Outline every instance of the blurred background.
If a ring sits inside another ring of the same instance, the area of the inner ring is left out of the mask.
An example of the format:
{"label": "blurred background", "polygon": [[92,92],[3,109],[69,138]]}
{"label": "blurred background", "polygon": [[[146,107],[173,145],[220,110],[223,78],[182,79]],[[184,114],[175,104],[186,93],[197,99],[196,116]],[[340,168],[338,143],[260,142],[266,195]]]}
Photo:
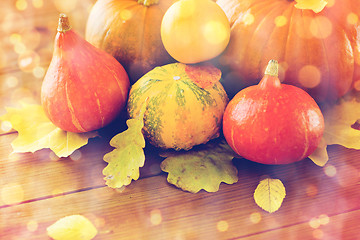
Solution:
{"label": "blurred background", "polygon": [[[57,27],[59,13],[66,13],[69,17],[73,29],[84,37],[87,18],[92,6],[96,0],[1,0],[0,3],[0,104],[0,115],[5,114],[5,106],[16,106],[21,102],[33,102],[38,103],[40,100],[40,87],[48,66],[52,57],[53,45]],[[0,134],[12,130],[3,122],[0,127]]]}

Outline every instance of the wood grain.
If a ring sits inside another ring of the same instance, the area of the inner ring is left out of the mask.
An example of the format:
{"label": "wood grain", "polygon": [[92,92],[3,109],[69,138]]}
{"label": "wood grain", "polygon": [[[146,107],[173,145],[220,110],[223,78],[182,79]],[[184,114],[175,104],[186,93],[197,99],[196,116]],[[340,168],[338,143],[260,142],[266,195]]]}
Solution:
{"label": "wood grain", "polygon": [[[91,139],[89,143],[68,158],[58,159],[47,149],[31,153],[12,154],[11,142],[16,138],[17,132],[0,127],[0,239],[49,239],[46,233],[46,228],[60,218],[72,214],[82,214],[91,220],[96,226],[99,232],[95,239],[238,239],[337,239],[360,239],[358,224],[360,216],[360,151],[348,149],[340,146],[328,146],[330,160],[325,167],[318,167],[308,159],[292,164],[280,166],[268,166],[251,162],[244,159],[233,159],[238,170],[239,182],[232,185],[221,184],[219,192],[214,193],[200,192],[196,194],[185,192],[167,183],[165,173],[161,172],[159,165],[163,159],[158,156],[158,150],[147,145],[145,166],[140,169],[140,179],[118,191],[106,187],[101,170],[107,165],[101,158],[113,148],[109,146],[109,140],[117,133],[125,129],[124,118],[120,117],[117,122],[102,130],[98,138]],[[5,113],[5,106],[16,106],[20,100],[39,102],[39,94],[42,78],[22,65],[21,53],[15,47],[17,34],[23,37],[21,41],[29,51],[37,54],[36,66],[45,70],[50,62],[59,9],[55,1],[43,1],[42,8],[36,8],[28,1],[28,7],[21,11],[16,8],[16,1],[1,1],[0,13],[0,115]],[[253,200],[253,193],[259,181],[266,176],[281,179],[286,188],[287,194],[282,206],[277,212],[270,214],[259,208]],[[80,34],[84,34],[87,15],[94,0],[73,1],[78,2],[68,13]],[[39,39],[34,43],[27,39],[28,35]],[[9,191],[16,195],[12,198],[8,198]]]}

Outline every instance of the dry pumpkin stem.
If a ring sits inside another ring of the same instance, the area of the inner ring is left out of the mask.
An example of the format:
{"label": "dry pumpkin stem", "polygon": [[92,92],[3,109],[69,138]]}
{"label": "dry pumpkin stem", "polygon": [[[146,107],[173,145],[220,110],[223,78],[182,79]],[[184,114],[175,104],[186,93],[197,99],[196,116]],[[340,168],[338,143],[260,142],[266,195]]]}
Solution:
{"label": "dry pumpkin stem", "polygon": [[159,0],[138,0],[138,4],[141,4],[148,7],[152,5],[158,4]]}
{"label": "dry pumpkin stem", "polygon": [[69,20],[67,15],[63,13],[61,13],[59,17],[58,27],[57,30],[58,32],[62,32],[64,33],[70,30],[71,28],[71,24],[70,26]]}
{"label": "dry pumpkin stem", "polygon": [[265,75],[269,75],[271,76],[278,77],[278,62],[275,60],[270,60],[267,66],[265,71]]}

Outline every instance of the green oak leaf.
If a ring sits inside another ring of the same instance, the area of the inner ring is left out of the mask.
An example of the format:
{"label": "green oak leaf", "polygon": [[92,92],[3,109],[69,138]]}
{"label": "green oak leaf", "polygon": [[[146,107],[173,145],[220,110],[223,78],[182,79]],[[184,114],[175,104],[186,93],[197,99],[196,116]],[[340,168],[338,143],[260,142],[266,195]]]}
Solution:
{"label": "green oak leaf", "polygon": [[161,168],[164,172],[168,172],[167,181],[172,184],[185,191],[196,193],[203,189],[208,192],[215,192],[219,190],[219,186],[221,182],[232,184],[238,182],[238,172],[235,166],[233,165],[232,160],[236,155],[224,141],[219,142],[212,142],[187,151],[167,153],[160,155],[167,158],[161,163]]}
{"label": "green oak leaf", "polygon": [[134,119],[128,119],[126,122],[128,129],[118,134],[111,139],[110,145],[116,149],[104,155],[103,160],[109,164],[103,169],[103,173],[105,176],[106,184],[112,188],[120,188],[130,184],[132,180],[136,180],[140,177],[139,168],[144,166],[145,160],[145,156],[143,148],[145,147],[145,140],[142,131],[144,124],[143,120],[146,104],[144,104],[138,117]]}

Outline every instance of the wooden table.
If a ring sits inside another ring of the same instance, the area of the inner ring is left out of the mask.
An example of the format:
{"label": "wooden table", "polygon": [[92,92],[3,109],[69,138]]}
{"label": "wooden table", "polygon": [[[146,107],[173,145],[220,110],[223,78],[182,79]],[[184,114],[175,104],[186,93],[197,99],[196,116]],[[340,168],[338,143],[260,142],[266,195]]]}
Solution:
{"label": "wooden table", "polygon": [[[146,164],[141,170],[141,178],[120,190],[114,190],[107,187],[103,181],[102,169],[107,165],[102,159],[104,154],[112,150],[108,143],[110,138],[117,133],[116,129],[104,131],[101,137],[93,139],[69,158],[58,159],[48,150],[41,150],[34,153],[12,154],[11,142],[18,134],[1,124],[0,141],[0,239],[48,239],[46,228],[60,218],[71,214],[82,214],[92,221],[99,231],[95,239],[286,239],[360,239],[360,185],[360,152],[337,146],[328,147],[330,160],[325,167],[318,167],[309,159],[293,164],[282,166],[267,166],[236,158],[234,162],[239,171],[239,182],[232,185],[221,184],[219,192],[213,193],[202,191],[196,194],[185,192],[167,183],[166,178],[167,174],[162,172],[159,167],[161,160],[152,148],[146,148]],[[5,113],[5,106],[17,106],[20,101],[31,101],[39,103],[39,92],[42,80],[51,58],[54,39],[59,12],[64,12],[68,14],[74,29],[83,36],[87,17],[94,0],[55,0],[51,1],[39,0],[8,0],[0,2],[0,115]],[[287,195],[282,206],[277,212],[270,214],[264,211],[254,203],[253,193],[259,181],[265,175],[281,179],[286,187]]]}

